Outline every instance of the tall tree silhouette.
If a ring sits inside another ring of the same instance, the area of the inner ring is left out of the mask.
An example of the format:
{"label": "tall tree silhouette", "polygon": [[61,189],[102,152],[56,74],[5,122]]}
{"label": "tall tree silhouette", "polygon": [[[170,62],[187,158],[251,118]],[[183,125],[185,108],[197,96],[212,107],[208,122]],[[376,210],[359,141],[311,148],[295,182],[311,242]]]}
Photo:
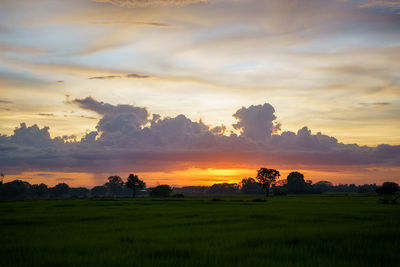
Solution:
{"label": "tall tree silhouette", "polygon": [[110,176],[107,183],[105,183],[105,187],[109,190],[111,194],[115,197],[122,191],[124,182],[123,181],[119,176]]}
{"label": "tall tree silhouette", "polygon": [[135,198],[136,194],[136,190],[145,188],[146,186],[145,182],[141,180],[140,180],[138,176],[133,174],[130,174],[128,178],[127,177],[126,186],[131,189],[132,189],[132,197]]}
{"label": "tall tree silhouette", "polygon": [[275,182],[280,176],[280,172],[274,169],[262,168],[261,167],[258,171],[257,177],[256,178],[261,186],[266,190],[266,197],[270,196],[269,195],[269,191],[271,184]]}

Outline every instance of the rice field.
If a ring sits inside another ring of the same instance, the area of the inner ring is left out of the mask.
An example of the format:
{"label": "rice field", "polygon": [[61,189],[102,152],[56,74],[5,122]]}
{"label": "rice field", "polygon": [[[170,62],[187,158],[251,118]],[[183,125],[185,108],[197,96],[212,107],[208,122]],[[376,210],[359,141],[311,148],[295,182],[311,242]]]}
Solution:
{"label": "rice field", "polygon": [[266,202],[258,201],[253,197],[219,198],[181,198],[155,199],[149,198],[21,201],[0,203],[0,266],[400,266],[400,205],[384,205],[379,203],[377,196],[355,195],[332,195],[273,197]]}

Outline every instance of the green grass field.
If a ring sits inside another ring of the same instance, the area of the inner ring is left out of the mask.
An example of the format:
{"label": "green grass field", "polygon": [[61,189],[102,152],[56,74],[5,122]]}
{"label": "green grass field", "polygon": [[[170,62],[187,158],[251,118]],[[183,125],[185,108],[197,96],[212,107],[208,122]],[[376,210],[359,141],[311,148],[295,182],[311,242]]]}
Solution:
{"label": "green grass field", "polygon": [[322,196],[275,197],[266,202],[254,202],[252,198],[222,198],[219,202],[208,198],[132,199],[86,200],[57,200],[22,202],[0,202],[0,266],[271,266],[400,266],[400,205],[381,205],[376,196]]}

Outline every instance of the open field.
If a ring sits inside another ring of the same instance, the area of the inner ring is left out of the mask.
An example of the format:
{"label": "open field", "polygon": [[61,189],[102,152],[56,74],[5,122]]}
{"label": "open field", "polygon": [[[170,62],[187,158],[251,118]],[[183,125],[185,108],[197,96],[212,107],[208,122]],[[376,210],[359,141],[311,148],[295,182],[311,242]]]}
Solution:
{"label": "open field", "polygon": [[391,266],[400,266],[400,205],[383,205],[378,203],[377,197],[359,195],[345,196],[323,196],[274,197],[267,202],[253,202],[254,198],[222,198],[219,202],[208,198],[130,199],[88,200],[50,200],[26,202],[0,202],[0,266],[186,266]]}

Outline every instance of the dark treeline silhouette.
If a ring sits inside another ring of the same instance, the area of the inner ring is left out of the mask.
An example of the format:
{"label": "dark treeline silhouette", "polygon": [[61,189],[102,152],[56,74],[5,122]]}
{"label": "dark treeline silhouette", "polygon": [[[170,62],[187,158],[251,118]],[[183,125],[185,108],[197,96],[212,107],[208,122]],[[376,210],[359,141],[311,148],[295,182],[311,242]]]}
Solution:
{"label": "dark treeline silhouette", "polygon": [[31,184],[25,181],[17,180],[5,183],[0,183],[0,200],[13,200],[46,199],[66,199],[73,198],[71,199],[92,198],[115,197],[128,197],[143,196],[147,195],[147,191],[145,189],[145,183],[134,174],[130,174],[125,183],[120,176],[110,176],[105,184],[101,186],[94,186],[91,190],[84,187],[71,187],[65,183],[59,183],[53,187],[49,187],[45,184]]}
{"label": "dark treeline silhouette", "polygon": [[354,185],[356,184],[344,184],[334,185],[328,181],[320,181],[313,184],[311,180],[306,180],[303,174],[299,172],[292,172],[287,176],[286,180],[278,180],[280,175],[278,170],[273,169],[261,168],[257,173],[256,179],[251,177],[242,179],[240,183],[217,183],[210,186],[193,186],[177,187],[173,188],[168,185],[161,185],[151,188],[146,188],[145,182],[139,179],[138,175],[130,174],[125,182],[120,176],[110,176],[105,184],[88,189],[84,187],[71,187],[65,183],[60,183],[53,187],[49,187],[44,184],[31,184],[25,181],[17,180],[5,183],[0,182],[0,200],[32,200],[36,199],[101,198],[132,197],[166,197],[173,196],[177,197],[188,196],[222,196],[251,195],[280,196],[298,194],[344,193],[379,193],[382,203],[395,203],[400,196],[399,188],[398,184],[391,182],[386,182],[381,186],[374,184]]}
{"label": "dark treeline silhouette", "polygon": [[[173,192],[176,193],[183,194],[186,196],[211,196],[218,195],[222,196],[239,195],[267,195],[279,196],[301,194],[341,193],[377,193],[383,196],[387,196],[388,192],[392,192],[395,188],[396,183],[386,182],[381,187],[376,184],[366,184],[362,185],[348,184],[342,184],[334,185],[328,181],[320,181],[313,184],[311,180],[306,180],[303,174],[296,171],[289,174],[285,180],[276,180],[280,175],[278,170],[262,168],[257,172],[257,176],[255,179],[251,177],[242,179],[242,181],[238,183],[221,183],[210,186],[189,186],[178,188],[174,188]],[[390,190],[382,191],[378,190],[383,187],[386,188],[385,184],[393,184]]]}

